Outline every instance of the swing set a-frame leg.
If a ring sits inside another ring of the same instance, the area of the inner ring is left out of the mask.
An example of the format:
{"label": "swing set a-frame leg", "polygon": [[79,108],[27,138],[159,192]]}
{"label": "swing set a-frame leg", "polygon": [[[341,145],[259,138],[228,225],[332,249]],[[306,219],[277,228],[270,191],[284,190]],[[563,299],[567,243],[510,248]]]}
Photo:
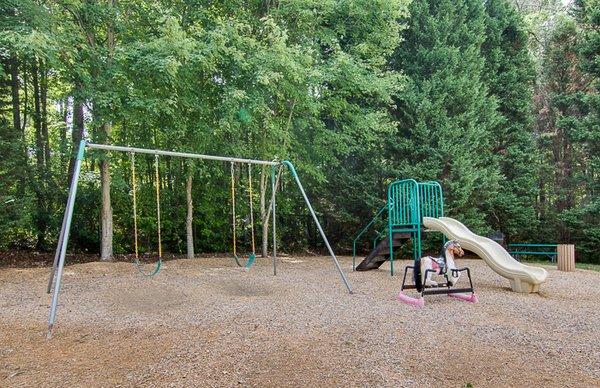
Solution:
{"label": "swing set a-frame leg", "polygon": [[[61,283],[65,259],[71,224],[79,177],[85,150],[86,143],[83,139],[80,143],[69,191],[66,209],[62,227],[63,231],[63,237],[59,244],[58,259],[56,267],[56,276],[48,322],[48,327],[47,338],[51,338],[53,326],[55,322]],[[50,285],[54,276],[54,267],[50,279]]]}
{"label": "swing set a-frame leg", "polygon": [[350,294],[353,292],[351,286],[342,270],[338,260],[333,251],[317,217],[308,198],[300,181],[296,171],[292,163],[288,161],[282,161],[282,164],[286,165],[290,171],[303,197],[308,208],[324,242],[337,269],[341,278],[347,289]]}
{"label": "swing set a-frame leg", "polygon": [[[65,231],[66,221],[67,215],[67,211],[65,211],[62,222],[61,227],[59,238],[51,271],[48,281],[46,293],[50,294],[55,277],[57,267],[59,260],[60,255],[60,251],[64,237]],[[67,209],[69,206],[69,199],[67,202]]]}

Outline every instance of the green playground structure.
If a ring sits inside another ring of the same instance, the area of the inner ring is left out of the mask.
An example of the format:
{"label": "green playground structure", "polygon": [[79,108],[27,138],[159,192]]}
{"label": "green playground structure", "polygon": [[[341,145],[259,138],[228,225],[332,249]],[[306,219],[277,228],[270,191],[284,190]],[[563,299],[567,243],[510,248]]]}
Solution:
{"label": "green playground structure", "polygon": [[[547,271],[543,268],[527,266],[519,262],[502,246],[489,238],[475,234],[458,220],[444,215],[444,199],[441,185],[434,181],[418,182],[412,178],[393,182],[389,185],[386,204],[378,210],[373,218],[356,236],[353,242],[353,269],[357,271],[377,270],[385,261],[390,260],[390,273],[394,275],[394,250],[408,240],[412,240],[413,260],[420,259],[422,252],[422,231],[441,232],[445,238],[457,241],[464,249],[472,252],[484,260],[492,270],[509,280],[513,291],[524,293],[538,292],[540,284],[547,279]],[[371,253],[356,266],[357,245],[361,239],[366,237],[368,231],[376,235]],[[554,244],[518,244],[520,248],[527,248],[523,251],[512,250],[512,255],[525,254],[553,254],[548,251],[540,252],[540,247],[553,248]],[[383,221],[387,213],[387,224]]]}
{"label": "green playground structure", "polygon": [[[380,267],[385,261],[390,260],[391,274],[394,275],[394,249],[409,239],[412,240],[414,260],[421,257],[421,238],[423,223],[423,217],[439,218],[444,216],[444,201],[442,188],[439,182],[433,181],[418,182],[412,178],[393,182],[389,185],[386,204],[379,209],[371,221],[364,226],[354,238],[353,245],[353,269],[359,271],[374,269]],[[356,267],[356,252],[358,242],[365,237],[367,232],[375,230],[376,237],[373,241],[373,251]],[[383,230],[374,229],[375,225],[387,214],[387,224]]]}

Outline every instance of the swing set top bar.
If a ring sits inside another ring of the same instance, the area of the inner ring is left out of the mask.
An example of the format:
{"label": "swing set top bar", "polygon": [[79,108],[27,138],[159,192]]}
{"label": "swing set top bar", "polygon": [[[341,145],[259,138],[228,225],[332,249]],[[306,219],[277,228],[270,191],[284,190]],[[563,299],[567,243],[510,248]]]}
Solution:
{"label": "swing set top bar", "polygon": [[277,161],[269,161],[250,159],[231,157],[207,155],[201,154],[170,151],[121,146],[100,144],[86,142],[86,146],[91,149],[96,149],[109,151],[128,152],[157,155],[179,157],[201,159],[240,163],[275,166],[282,164]]}

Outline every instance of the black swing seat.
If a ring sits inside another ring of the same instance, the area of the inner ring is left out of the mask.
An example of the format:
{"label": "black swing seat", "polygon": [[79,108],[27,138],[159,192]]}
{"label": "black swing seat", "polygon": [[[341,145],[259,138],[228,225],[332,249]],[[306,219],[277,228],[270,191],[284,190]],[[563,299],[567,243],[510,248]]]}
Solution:
{"label": "black swing seat", "polygon": [[[426,295],[445,294],[470,293],[474,293],[474,290],[469,268],[466,267],[462,268],[450,269],[451,272],[455,273],[466,272],[469,281],[470,287],[458,288],[453,288],[454,286],[447,281],[434,286],[422,284],[420,291],[416,284],[406,284],[406,280],[409,268],[413,271],[413,278],[420,275],[415,272],[415,265],[411,266],[406,266],[405,268],[401,290],[402,291],[406,289],[416,289],[420,292],[422,296]],[[429,269],[426,272],[424,277],[427,278],[428,272],[438,273],[436,272],[438,271]],[[447,274],[442,275],[445,276],[447,280]]]}

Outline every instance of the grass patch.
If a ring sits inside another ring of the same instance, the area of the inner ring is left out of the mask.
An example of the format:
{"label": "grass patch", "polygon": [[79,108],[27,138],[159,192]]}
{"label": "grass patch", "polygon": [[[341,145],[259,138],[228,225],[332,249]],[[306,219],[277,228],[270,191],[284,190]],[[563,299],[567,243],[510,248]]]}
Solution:
{"label": "grass patch", "polygon": [[576,263],[576,268],[581,269],[591,270],[593,271],[600,272],[600,264],[582,263]]}
{"label": "grass patch", "polygon": [[[577,269],[593,270],[592,271],[600,272],[600,264],[582,263],[577,263],[577,261],[575,265]],[[547,260],[524,259],[521,262],[529,264],[548,265],[556,267],[556,263],[553,263]]]}

